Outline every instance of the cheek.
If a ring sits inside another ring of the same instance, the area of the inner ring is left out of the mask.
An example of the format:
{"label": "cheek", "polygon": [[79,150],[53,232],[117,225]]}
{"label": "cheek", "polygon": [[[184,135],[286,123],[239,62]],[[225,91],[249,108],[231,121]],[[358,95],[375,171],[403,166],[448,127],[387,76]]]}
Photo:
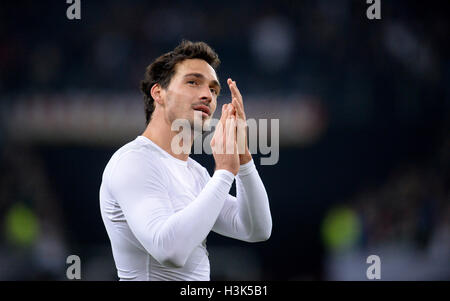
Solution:
{"label": "cheek", "polygon": [[212,112],[211,116],[215,113],[217,106],[217,100],[214,100],[212,104],[211,102],[211,108]]}
{"label": "cheek", "polygon": [[178,111],[182,111],[186,109],[186,108],[190,106],[189,100],[185,93],[181,92],[173,92],[168,95],[168,106],[171,110]]}

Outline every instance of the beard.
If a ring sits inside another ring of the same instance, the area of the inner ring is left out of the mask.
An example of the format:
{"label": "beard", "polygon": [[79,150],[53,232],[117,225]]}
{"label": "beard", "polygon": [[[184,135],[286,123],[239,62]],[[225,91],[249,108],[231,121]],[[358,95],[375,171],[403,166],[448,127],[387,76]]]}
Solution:
{"label": "beard", "polygon": [[193,119],[190,120],[190,122],[191,130],[195,133],[202,133],[204,124],[205,123],[207,119],[205,118],[204,120],[202,112],[194,110]]}

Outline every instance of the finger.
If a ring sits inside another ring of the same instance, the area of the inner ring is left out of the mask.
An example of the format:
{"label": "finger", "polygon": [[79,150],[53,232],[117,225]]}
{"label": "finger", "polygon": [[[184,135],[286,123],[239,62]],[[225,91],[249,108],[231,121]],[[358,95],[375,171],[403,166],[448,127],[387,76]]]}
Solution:
{"label": "finger", "polygon": [[237,100],[243,104],[243,101],[242,96],[237,86],[236,82],[229,79],[228,82],[229,87],[232,95],[232,97],[236,97]]}
{"label": "finger", "polygon": [[237,128],[236,132],[237,134],[236,141],[238,152],[239,154],[243,154],[245,153],[246,145],[246,140],[247,132],[246,125],[243,119],[238,119],[236,122],[236,128]]}
{"label": "finger", "polygon": [[233,112],[234,108],[232,105],[233,104],[227,104],[226,115],[226,119],[229,119]]}
{"label": "finger", "polygon": [[241,118],[245,119],[245,115],[243,101],[242,95],[237,87],[236,82],[229,79],[228,82],[230,90],[232,94],[232,99],[236,99],[236,101],[234,101],[238,104],[235,104],[236,109],[239,109],[239,114]]}
{"label": "finger", "polygon": [[237,153],[237,122],[237,118],[233,118],[233,153]]}
{"label": "finger", "polygon": [[236,113],[236,108],[231,102],[229,105],[230,109],[231,107],[230,114],[231,115],[235,115]]}
{"label": "finger", "polygon": [[213,150],[214,153],[219,154],[223,154],[224,145],[223,141],[224,135],[224,123],[220,122],[216,125],[216,126],[214,134],[211,142],[211,146]]}
{"label": "finger", "polygon": [[[231,109],[230,104],[225,104],[223,110],[222,115],[218,124],[218,126],[215,131],[219,131],[221,135],[225,136],[226,127],[226,123],[229,118]],[[220,141],[222,142],[222,138]],[[220,128],[219,126],[220,124]],[[224,137],[223,139],[225,139]]]}
{"label": "finger", "polygon": [[237,145],[237,150],[239,154],[244,154],[245,152],[246,140],[246,121],[245,114],[243,111],[241,104],[234,98],[233,100],[233,104],[237,106],[237,121],[236,119],[237,134],[236,141]]}
{"label": "finger", "polygon": [[238,96],[236,92],[237,92],[234,86],[234,82],[229,78],[227,82],[233,99],[235,97],[237,98]]}
{"label": "finger", "polygon": [[226,139],[226,154],[232,154],[235,152],[236,146],[236,121],[235,116],[231,116],[231,118],[227,120]]}
{"label": "finger", "polygon": [[224,123],[227,117],[227,112],[228,104],[224,104],[222,108],[222,114],[220,120],[220,121],[223,125],[224,127],[225,123]]}
{"label": "finger", "polygon": [[238,97],[238,100],[242,101],[241,102],[242,104],[243,100],[243,99],[239,89],[237,86],[236,81],[233,81],[233,87]]}
{"label": "finger", "polygon": [[227,111],[228,105],[229,104],[224,104],[222,107],[222,114],[219,121],[216,126],[214,134],[212,139],[212,143],[214,140],[214,146],[215,144],[216,148],[220,148],[222,144],[223,133],[225,128],[225,122],[228,115]]}
{"label": "finger", "polygon": [[227,106],[226,110],[224,114],[223,126],[222,131],[222,136],[223,134],[222,140],[221,140],[224,147],[224,151],[227,153],[228,153],[228,149],[230,149],[227,141],[229,140],[228,138],[229,136],[228,131],[229,133],[228,129],[230,126],[230,122],[232,115],[233,107],[231,104],[227,104]]}
{"label": "finger", "polygon": [[235,115],[241,119],[245,119],[245,115],[243,111],[242,105],[238,102],[236,98],[233,98],[232,100],[232,104],[235,106],[237,114]]}

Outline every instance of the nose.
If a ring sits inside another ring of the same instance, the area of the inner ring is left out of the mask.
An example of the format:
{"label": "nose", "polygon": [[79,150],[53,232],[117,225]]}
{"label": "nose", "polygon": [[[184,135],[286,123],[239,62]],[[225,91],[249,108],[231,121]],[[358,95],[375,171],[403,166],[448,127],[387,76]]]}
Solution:
{"label": "nose", "polygon": [[202,102],[208,105],[212,102],[213,97],[212,92],[211,92],[209,87],[205,87],[201,89],[201,91],[200,98]]}

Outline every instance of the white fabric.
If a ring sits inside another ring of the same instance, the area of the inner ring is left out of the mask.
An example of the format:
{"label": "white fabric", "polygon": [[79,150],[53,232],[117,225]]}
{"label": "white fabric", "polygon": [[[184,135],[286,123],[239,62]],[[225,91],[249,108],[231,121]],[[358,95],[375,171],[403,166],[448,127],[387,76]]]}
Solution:
{"label": "white fabric", "polygon": [[140,135],[134,140],[120,148],[112,157],[105,168],[100,189],[100,206],[102,218],[111,242],[113,255],[120,280],[210,280],[210,269],[208,255],[206,248],[206,238],[211,230],[223,235],[249,242],[266,241],[271,233],[272,224],[267,193],[255,167],[253,160],[241,166],[236,178],[237,198],[230,195],[229,191],[235,177],[232,173],[226,170],[216,170],[211,178],[206,169],[190,157],[185,161],[176,159],[146,137]]}

